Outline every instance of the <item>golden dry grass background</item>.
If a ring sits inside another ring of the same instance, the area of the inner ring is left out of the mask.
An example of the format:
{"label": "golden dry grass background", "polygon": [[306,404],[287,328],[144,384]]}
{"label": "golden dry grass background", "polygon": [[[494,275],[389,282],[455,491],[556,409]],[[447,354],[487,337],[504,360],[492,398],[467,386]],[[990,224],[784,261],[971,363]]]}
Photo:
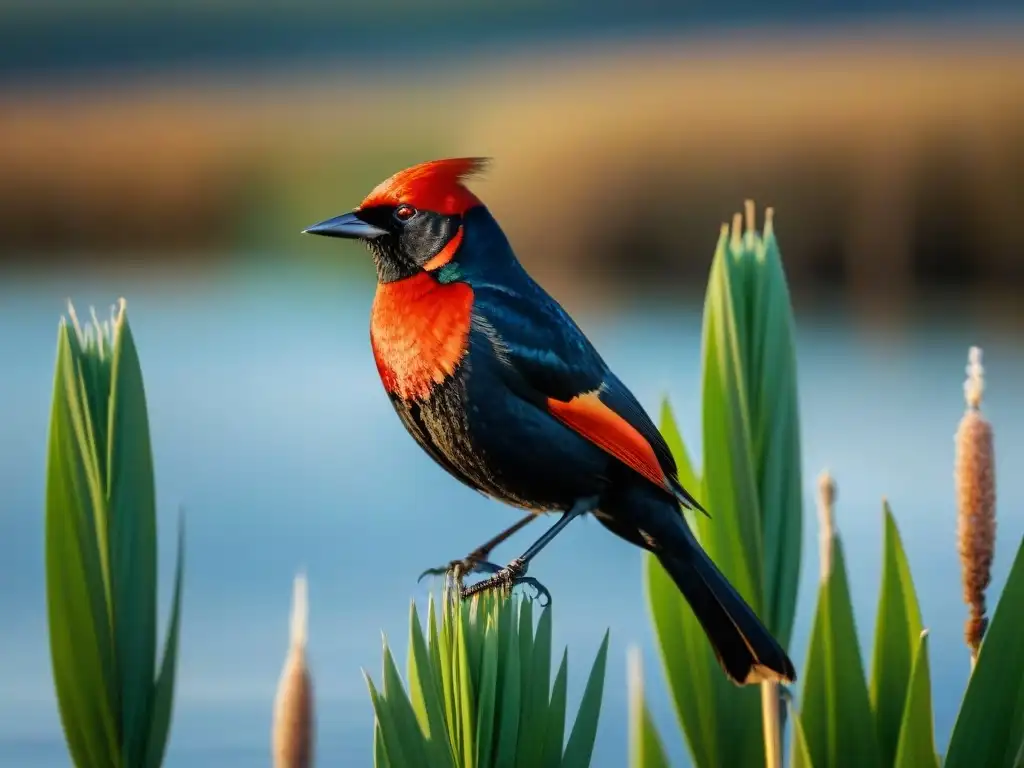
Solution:
{"label": "golden dry grass background", "polygon": [[904,294],[922,274],[997,286],[1024,281],[1024,258],[1015,233],[1024,207],[1024,50],[1010,43],[915,39],[895,34],[867,39],[809,36],[750,39],[509,54],[461,70],[432,68],[391,78],[344,71],[231,81],[133,80],[36,96],[9,92],[0,108],[0,231],[0,252],[15,260],[62,252],[203,251],[234,247],[291,248],[295,230],[316,219],[352,207],[373,184],[401,166],[438,155],[485,154],[496,158],[491,173],[476,184],[531,269],[554,278],[572,268],[584,281],[662,284],[667,280],[702,279],[719,225],[748,197],[775,208],[792,280],[844,284],[863,291]]}

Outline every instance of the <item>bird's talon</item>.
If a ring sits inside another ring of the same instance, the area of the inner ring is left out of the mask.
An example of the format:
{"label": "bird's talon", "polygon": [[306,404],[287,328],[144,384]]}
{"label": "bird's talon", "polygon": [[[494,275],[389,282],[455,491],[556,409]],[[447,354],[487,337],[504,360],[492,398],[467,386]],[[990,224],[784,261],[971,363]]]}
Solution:
{"label": "bird's talon", "polygon": [[420,574],[417,580],[417,584],[421,582],[428,576],[447,576],[450,574],[451,564],[449,566],[442,568],[439,567],[426,569]]}
{"label": "bird's talon", "polygon": [[461,560],[454,560],[444,566],[427,569],[421,573],[417,580],[418,583],[428,576],[445,576],[446,582],[450,579],[461,586],[462,579],[468,574],[475,572],[480,568],[481,561],[476,559],[473,555]]}

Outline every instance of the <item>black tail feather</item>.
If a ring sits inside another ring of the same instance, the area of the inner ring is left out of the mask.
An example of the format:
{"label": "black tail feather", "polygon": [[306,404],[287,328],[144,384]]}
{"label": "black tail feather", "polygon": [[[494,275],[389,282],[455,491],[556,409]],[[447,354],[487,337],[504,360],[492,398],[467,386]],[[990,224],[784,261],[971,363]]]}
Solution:
{"label": "black tail feather", "polygon": [[740,685],[766,681],[789,682],[796,681],[796,671],[786,653],[748,605],[695,541],[683,555],[670,554],[663,550],[657,552],[657,556],[690,605],[705,632],[724,671],[731,680]]}
{"label": "black tail feather", "polygon": [[796,680],[795,670],[785,651],[701,547],[674,503],[650,482],[616,486],[607,494],[595,515],[602,525],[624,539],[653,553],[659,560],[690,605],[708,638],[725,673],[735,683],[742,685],[766,681],[791,682]]}

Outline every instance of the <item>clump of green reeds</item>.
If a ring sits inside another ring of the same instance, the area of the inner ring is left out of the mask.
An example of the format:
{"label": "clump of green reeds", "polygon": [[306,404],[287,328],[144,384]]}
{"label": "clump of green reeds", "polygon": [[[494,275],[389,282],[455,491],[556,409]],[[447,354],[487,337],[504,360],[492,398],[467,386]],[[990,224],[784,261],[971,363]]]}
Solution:
{"label": "clump of green reeds", "polygon": [[411,609],[406,682],[404,686],[388,643],[384,641],[382,687],[378,687],[366,676],[375,713],[375,766],[384,767],[462,768],[519,765],[534,768],[584,768],[590,764],[600,713],[608,645],[607,632],[597,654],[569,737],[565,743],[568,650],[563,652],[552,686],[552,618],[550,605],[542,610],[535,626],[531,601],[500,593],[488,593],[461,602],[445,590],[439,617],[432,595],[428,604],[426,626],[422,625],[413,602]]}
{"label": "clump of green reeds", "polygon": [[171,721],[181,605],[183,528],[179,526],[177,567],[172,605],[162,663],[157,668],[157,536],[154,479],[146,405],[141,368],[122,299],[109,320],[81,325],[69,306],[70,322],[60,321],[47,461],[45,522],[47,603],[53,676],[65,737],[72,761],[79,768],[122,766],[156,768],[162,763]]}
{"label": "clump of green reeds", "polygon": [[[785,646],[788,642],[795,600],[802,510],[796,376],[793,358],[793,325],[781,262],[768,215],[763,238],[753,231],[750,205],[744,230],[741,217],[722,230],[709,278],[704,319],[702,415],[704,463],[698,475],[666,404],[661,427],[680,468],[680,478],[713,516],[688,518],[702,544]],[[889,503],[883,500],[884,552],[873,653],[868,677],[858,644],[841,538],[835,522],[836,485],[826,472],[819,479],[821,572],[815,616],[792,728],[789,762],[795,767],[940,765],[934,738],[928,643],[908,562]],[[943,768],[980,765],[1018,768],[1024,751],[1024,653],[1024,541],[1021,545],[994,615],[986,631],[985,595],[995,543],[995,490],[992,427],[979,412],[983,385],[980,350],[972,349],[965,392],[968,406],[957,434],[956,474],[964,597],[971,610],[965,632],[974,668],[945,757]],[[776,692],[763,687],[760,714],[751,691],[733,688],[724,681],[692,612],[654,561],[648,558],[647,584],[653,623],[678,718],[696,766],[782,764],[782,711]],[[631,766],[667,766],[660,739],[645,708],[638,659],[631,670]]]}

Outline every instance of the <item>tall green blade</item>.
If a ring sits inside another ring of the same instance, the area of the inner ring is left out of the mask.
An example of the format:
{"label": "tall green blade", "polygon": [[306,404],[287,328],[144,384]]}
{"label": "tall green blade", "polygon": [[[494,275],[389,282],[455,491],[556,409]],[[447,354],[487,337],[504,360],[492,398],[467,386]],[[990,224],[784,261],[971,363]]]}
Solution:
{"label": "tall green blade", "polygon": [[427,637],[431,670],[433,674],[434,684],[441,703],[441,708],[445,718],[445,727],[442,731],[449,737],[449,749],[454,760],[456,749],[450,732],[448,728],[448,710],[442,670],[444,665],[442,658],[446,652],[441,645],[434,596],[430,594],[428,598],[427,627]]}
{"label": "tall green blade", "polygon": [[115,642],[118,677],[120,681],[120,716],[125,764],[130,766],[142,764],[147,748],[157,640],[157,538],[154,476],[145,396],[139,359],[123,305],[115,321],[107,438],[107,478],[108,516],[112,596],[116,607]]}
{"label": "tall green blade", "polygon": [[445,718],[441,695],[414,601],[410,609],[410,632],[407,671],[411,701],[421,729],[429,741],[437,763],[452,767],[455,761],[445,731]]}
{"label": "tall green blade", "polygon": [[932,701],[928,652],[927,633],[922,632],[915,654],[897,746],[892,764],[896,768],[939,768],[935,748]]}
{"label": "tall green blade", "polygon": [[489,768],[493,761],[498,668],[498,644],[499,640],[495,620],[488,616],[483,645],[481,681],[477,712],[476,753],[476,764],[482,768]]}
{"label": "tall green blade", "polygon": [[499,655],[501,712],[495,761],[496,768],[514,768],[520,723],[521,699],[520,656],[516,614],[512,609],[513,600],[504,600],[500,613],[500,635]]}
{"label": "tall green blade", "polygon": [[921,643],[922,626],[919,607],[909,567],[895,520],[887,502],[884,506],[883,568],[877,619],[871,683],[871,701],[874,710],[880,755],[884,765],[890,765],[895,758],[905,711],[915,656]]}
{"label": "tall green blade", "polygon": [[830,575],[821,588],[804,681],[804,689],[800,717],[809,753],[815,766],[859,767],[880,764],[874,720],[871,710],[857,638],[841,541],[836,536],[832,542],[832,567]]}
{"label": "tall green blade", "polygon": [[526,755],[529,750],[527,745],[536,739],[536,719],[539,713],[532,709],[533,701],[533,649],[534,631],[532,617],[531,600],[520,600],[519,629],[520,677],[520,721],[517,751],[517,767],[527,768]]}
{"label": "tall green blade", "polygon": [[386,639],[383,640],[383,698],[390,713],[391,724],[395,731],[394,736],[401,745],[403,753],[407,755],[415,755],[417,762],[427,768],[433,768],[444,765],[438,758],[438,753],[430,748],[416,718],[415,713],[404,688],[396,665]]}
{"label": "tall green blade", "polygon": [[390,768],[390,763],[388,760],[380,727],[379,720],[375,719],[374,736],[374,768]]}
{"label": "tall green blade", "polygon": [[562,765],[566,768],[587,768],[590,763],[599,720],[603,690],[609,637],[607,630],[587,681],[579,709],[563,755]]}
{"label": "tall green blade", "polygon": [[764,595],[763,621],[784,648],[788,647],[796,609],[802,538],[802,489],[799,409],[793,317],[789,292],[777,242],[768,222],[763,240],[755,237],[753,250],[746,258],[754,269],[753,303],[748,358],[752,363],[747,371],[752,441],[763,541]]}
{"label": "tall green blade", "polygon": [[546,726],[548,720],[552,625],[551,606],[542,609],[532,646],[529,677],[531,681],[528,698],[524,693],[522,719],[523,724],[519,739],[519,759],[518,764],[527,768],[536,768],[541,764]]}
{"label": "tall green blade", "polygon": [[414,765],[406,755],[404,750],[404,746],[399,736],[399,731],[394,720],[390,705],[378,692],[368,674],[364,670],[364,678],[367,684],[375,714],[378,722],[378,728],[383,746],[383,751],[387,764],[398,766]]}
{"label": "tall green blade", "polygon": [[171,612],[165,641],[163,658],[158,676],[153,686],[146,744],[146,756],[144,764],[147,768],[158,768],[163,762],[172,717],[180,625],[184,560],[184,543],[185,529],[183,516],[178,524],[177,556],[175,574],[175,581]]}
{"label": "tall green blade", "polygon": [[476,743],[476,724],[475,720],[476,700],[471,670],[471,660],[467,635],[471,632],[465,612],[456,627],[457,678],[458,682],[458,717],[460,724],[461,752],[461,765],[465,768],[475,767]]}
{"label": "tall green blade", "polygon": [[814,768],[814,763],[811,757],[804,730],[801,722],[801,718],[798,716],[792,719],[793,726],[792,733],[792,745],[790,754],[791,758],[790,762],[791,768]]}
{"label": "tall green blade", "polygon": [[561,766],[564,743],[564,732],[567,702],[567,648],[563,654],[553,685],[544,736],[543,758],[540,764],[541,768],[557,768]]}
{"label": "tall green blade", "polygon": [[452,597],[445,593],[442,597],[442,617],[440,623],[440,629],[436,638],[437,656],[439,663],[441,682],[441,691],[444,708],[448,735],[452,752],[457,757],[461,752],[461,740],[457,715],[457,700],[458,694],[453,651],[455,644],[453,633],[452,617],[454,612],[452,606]]}
{"label": "tall green blade", "polygon": [[943,768],[971,768],[984,765],[988,768],[1017,768],[1016,762],[1024,751],[1024,676],[1024,617],[1024,539],[1022,538],[1012,567],[980,649],[980,653],[955,724]]}
{"label": "tall green blade", "polygon": [[48,452],[46,483],[46,581],[51,657],[55,687],[63,727],[72,758],[77,766],[120,766],[120,736],[117,720],[119,710],[113,682],[114,663],[112,629],[110,624],[101,543],[105,536],[105,501],[95,445],[92,439],[80,368],[72,352],[73,341],[66,322],[60,326]]}
{"label": "tall green blade", "polygon": [[701,543],[738,591],[759,614],[762,601],[762,564],[759,502],[752,456],[751,431],[743,365],[744,350],[736,317],[732,285],[734,268],[723,233],[713,261],[705,303],[703,351],[702,411],[704,462],[704,491],[707,507],[714,518],[699,520]]}
{"label": "tall green blade", "polygon": [[829,661],[828,618],[829,586],[827,582],[820,584],[805,666],[801,676],[803,683],[799,714],[794,719],[794,735],[800,729],[800,741],[795,743],[795,748],[794,759],[799,758],[801,766],[828,766],[830,757],[829,715],[830,700],[828,665]]}

